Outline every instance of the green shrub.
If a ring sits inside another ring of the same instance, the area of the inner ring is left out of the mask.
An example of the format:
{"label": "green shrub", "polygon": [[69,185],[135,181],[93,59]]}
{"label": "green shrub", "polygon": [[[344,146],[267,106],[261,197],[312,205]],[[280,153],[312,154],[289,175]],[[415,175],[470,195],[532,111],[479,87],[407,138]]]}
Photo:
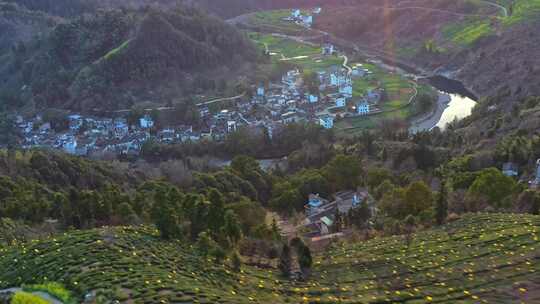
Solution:
{"label": "green shrub", "polygon": [[68,290],[61,284],[56,282],[47,282],[42,284],[28,285],[23,286],[23,290],[28,291],[39,291],[47,293],[52,296],[64,303],[75,303],[72,293]]}
{"label": "green shrub", "polygon": [[47,304],[49,303],[45,300],[37,296],[24,292],[17,292],[13,297],[11,301],[11,304]]}

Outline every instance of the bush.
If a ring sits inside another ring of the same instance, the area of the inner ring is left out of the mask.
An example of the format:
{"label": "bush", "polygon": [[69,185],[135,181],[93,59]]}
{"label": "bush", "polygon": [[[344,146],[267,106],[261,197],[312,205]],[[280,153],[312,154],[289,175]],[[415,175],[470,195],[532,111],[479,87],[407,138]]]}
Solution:
{"label": "bush", "polygon": [[45,292],[66,304],[71,303],[75,303],[72,293],[68,290],[61,284],[56,282],[47,282],[47,283],[23,286],[23,290],[28,291],[40,291]]}
{"label": "bush", "polygon": [[17,292],[13,297],[11,301],[11,304],[48,304],[49,302],[39,297],[29,293],[23,292]]}
{"label": "bush", "polygon": [[493,207],[499,208],[510,207],[504,199],[513,194],[517,188],[516,182],[510,177],[503,175],[502,172],[495,168],[489,168],[482,171],[481,172],[470,187],[468,191],[468,196],[484,196]]}

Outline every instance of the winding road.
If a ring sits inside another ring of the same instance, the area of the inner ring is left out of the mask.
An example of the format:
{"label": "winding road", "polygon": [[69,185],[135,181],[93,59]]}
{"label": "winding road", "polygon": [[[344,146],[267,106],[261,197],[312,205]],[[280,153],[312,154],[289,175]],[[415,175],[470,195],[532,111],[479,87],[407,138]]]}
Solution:
{"label": "winding road", "polygon": [[494,2],[482,0],[478,0],[478,1],[486,4],[492,6],[499,8],[502,12],[503,17],[508,17],[508,9],[505,7],[501,5]]}
{"label": "winding road", "polygon": [[345,60],[344,61],[342,65],[345,69],[347,69],[349,77],[352,73],[352,69],[349,65],[348,67],[348,59],[347,55],[343,54],[341,57]]}

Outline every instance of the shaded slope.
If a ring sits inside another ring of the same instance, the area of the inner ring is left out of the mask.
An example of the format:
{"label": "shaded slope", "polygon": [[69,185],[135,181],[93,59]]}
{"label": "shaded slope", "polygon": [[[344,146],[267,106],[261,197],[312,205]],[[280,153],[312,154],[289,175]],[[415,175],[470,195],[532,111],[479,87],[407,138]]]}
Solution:
{"label": "shaded slope", "polygon": [[[155,99],[164,99],[165,94],[182,96],[183,91],[193,90],[198,84],[191,80],[201,73],[207,73],[211,76],[214,69],[235,68],[243,64],[253,62],[257,56],[254,48],[246,38],[233,27],[218,19],[190,9],[179,9],[164,11],[151,9],[143,10],[107,10],[84,16],[56,26],[50,35],[38,43],[30,44],[18,58],[8,57],[4,61],[6,67],[11,67],[11,73],[0,73],[0,90],[13,91],[24,105],[31,101],[37,108],[50,107],[82,111],[91,109],[110,110],[129,107],[135,103]],[[172,83],[176,84],[172,88],[162,88]],[[157,96],[144,95],[154,91]],[[175,95],[166,91],[177,90]],[[28,92],[20,92],[23,86]],[[16,63],[21,68],[15,69]]]}

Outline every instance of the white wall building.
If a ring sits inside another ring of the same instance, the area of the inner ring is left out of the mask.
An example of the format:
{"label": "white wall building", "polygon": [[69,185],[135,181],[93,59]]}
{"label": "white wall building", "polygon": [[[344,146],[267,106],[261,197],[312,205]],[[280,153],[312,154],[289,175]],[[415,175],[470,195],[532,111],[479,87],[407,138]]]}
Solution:
{"label": "white wall building", "polygon": [[145,115],[139,119],[140,127],[144,129],[148,129],[153,127],[154,126],[154,122],[152,118],[148,115]]}
{"label": "white wall building", "polygon": [[320,125],[326,129],[330,129],[333,128],[334,122],[334,120],[332,116],[328,115],[324,115],[320,117],[319,118],[319,125]]}
{"label": "white wall building", "polygon": [[346,98],[344,97],[339,97],[335,99],[335,106],[338,107],[345,107],[346,105]]}
{"label": "white wall building", "polygon": [[369,114],[370,110],[370,104],[364,101],[357,104],[356,109],[357,114],[361,115],[365,115]]}

